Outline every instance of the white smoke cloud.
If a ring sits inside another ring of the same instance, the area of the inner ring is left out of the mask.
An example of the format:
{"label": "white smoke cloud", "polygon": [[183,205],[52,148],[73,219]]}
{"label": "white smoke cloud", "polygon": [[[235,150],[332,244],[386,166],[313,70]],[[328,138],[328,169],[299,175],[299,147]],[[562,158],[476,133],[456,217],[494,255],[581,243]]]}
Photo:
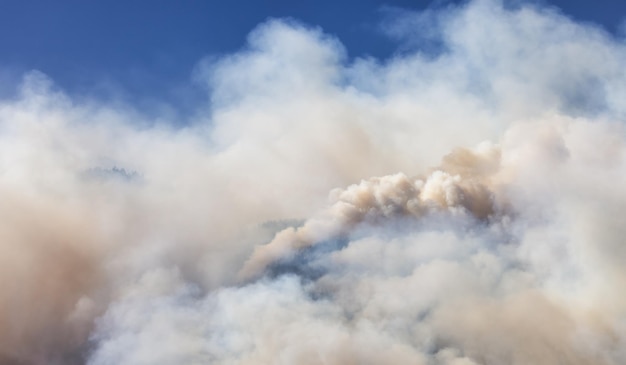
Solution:
{"label": "white smoke cloud", "polygon": [[420,14],[400,13],[386,27],[411,50],[420,36],[437,43],[436,55],[408,50],[388,60],[348,59],[339,39],[292,21],[270,20],[251,32],[246,48],[236,54],[200,62],[195,76],[211,90],[210,100],[194,122],[181,128],[168,120],[153,120],[130,108],[66,96],[39,72],[27,74],[16,97],[0,101],[0,346],[0,363],[15,364],[380,364],[395,363],[457,365],[490,364],[622,364],[626,359],[626,307],[622,212],[626,211],[625,77],[626,44],[599,29],[575,23],[552,10],[526,5],[511,8],[491,0],[478,0],[457,7]]}

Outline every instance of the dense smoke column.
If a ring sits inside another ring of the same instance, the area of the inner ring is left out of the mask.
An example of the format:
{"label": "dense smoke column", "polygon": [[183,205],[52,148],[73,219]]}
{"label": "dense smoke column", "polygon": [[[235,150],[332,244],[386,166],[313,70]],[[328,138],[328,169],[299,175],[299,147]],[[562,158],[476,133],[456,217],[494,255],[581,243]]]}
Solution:
{"label": "dense smoke column", "polygon": [[[197,120],[182,128],[172,121],[150,120],[131,108],[73,98],[62,93],[40,72],[26,74],[18,96],[0,103],[0,364],[383,364],[396,363],[437,365],[548,364],[624,364],[626,331],[626,282],[623,213],[626,209],[626,103],[625,43],[589,25],[580,25],[551,10],[523,4],[513,8],[492,0],[478,0],[456,7],[422,13],[398,13],[383,26],[410,50],[384,61],[367,58],[348,60],[340,42],[322,31],[290,21],[270,20],[251,32],[246,48],[235,54],[201,61],[195,73],[211,89],[209,106],[200,106]],[[435,55],[410,46],[437,43]]]}

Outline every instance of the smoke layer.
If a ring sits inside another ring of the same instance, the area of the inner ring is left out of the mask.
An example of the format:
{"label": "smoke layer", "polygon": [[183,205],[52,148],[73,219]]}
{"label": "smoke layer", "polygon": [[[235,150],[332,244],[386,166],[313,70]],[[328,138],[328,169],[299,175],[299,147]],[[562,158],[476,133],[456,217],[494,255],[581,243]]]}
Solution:
{"label": "smoke layer", "polygon": [[[234,54],[200,62],[195,76],[210,88],[210,99],[186,127],[177,127],[175,121],[149,119],[132,108],[73,98],[60,92],[46,76],[34,71],[25,76],[18,96],[0,101],[0,364],[422,364],[427,365],[626,364],[626,279],[623,213],[626,209],[626,72],[626,44],[590,25],[578,24],[552,10],[526,5],[507,7],[497,1],[477,0],[462,6],[420,14],[400,13],[384,24],[409,50],[384,61],[367,58],[348,60],[339,39],[292,21],[270,20],[251,32],[246,47]],[[436,44],[436,53],[420,51],[416,44]]]}

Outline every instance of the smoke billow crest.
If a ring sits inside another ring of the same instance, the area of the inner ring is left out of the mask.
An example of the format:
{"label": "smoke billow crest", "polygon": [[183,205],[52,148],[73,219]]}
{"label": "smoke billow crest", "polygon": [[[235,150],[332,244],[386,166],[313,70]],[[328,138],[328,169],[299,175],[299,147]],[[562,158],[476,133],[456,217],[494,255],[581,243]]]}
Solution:
{"label": "smoke billow crest", "polygon": [[387,221],[405,220],[408,216],[416,220],[433,213],[448,215],[467,215],[479,221],[491,219],[499,208],[496,204],[494,193],[489,189],[489,173],[497,169],[499,153],[495,147],[483,146],[482,154],[464,149],[460,149],[445,157],[444,162],[446,169],[436,169],[425,178],[409,178],[401,173],[364,180],[343,190],[338,189],[331,192],[335,202],[317,218],[312,218],[296,229],[288,228],[278,233],[272,241],[265,245],[258,247],[243,268],[240,274],[244,279],[257,276],[265,271],[268,264],[290,255],[306,247],[340,237],[355,229],[359,224],[380,225]]}
{"label": "smoke billow crest", "polygon": [[[401,42],[431,26],[427,33],[438,40],[437,54],[422,54],[419,48],[382,61],[365,58],[348,60],[339,40],[293,21],[270,20],[255,29],[241,52],[200,63],[195,76],[212,90],[209,106],[187,125],[151,120],[131,108],[75,99],[58,91],[45,76],[35,71],[25,76],[19,95],[0,104],[0,364],[378,364],[401,363],[422,365],[621,364],[626,363],[626,303],[622,212],[626,211],[626,103],[626,44],[594,27],[577,23],[549,9],[523,4],[512,9],[495,0],[476,0],[457,7],[416,14],[405,12],[387,23]],[[410,51],[414,41],[400,47]]]}

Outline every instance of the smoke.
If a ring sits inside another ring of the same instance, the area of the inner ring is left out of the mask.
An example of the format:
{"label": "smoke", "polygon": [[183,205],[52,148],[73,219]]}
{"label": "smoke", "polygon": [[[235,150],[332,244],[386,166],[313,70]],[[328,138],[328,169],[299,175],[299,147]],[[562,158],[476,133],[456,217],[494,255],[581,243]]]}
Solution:
{"label": "smoke", "polygon": [[0,364],[380,364],[397,363],[433,365],[550,364],[623,364],[626,360],[626,279],[623,213],[626,209],[626,72],[626,44],[596,27],[575,22],[550,9],[521,4],[513,8],[491,0],[476,0],[465,5],[420,13],[398,12],[384,24],[405,50],[388,60],[348,59],[339,39],[294,21],[270,20],[253,30],[244,49],[234,54],[201,61],[193,77],[206,84],[211,97],[187,125],[148,117],[133,108],[64,95],[44,74],[34,71],[26,75],[16,95],[0,103]]}

